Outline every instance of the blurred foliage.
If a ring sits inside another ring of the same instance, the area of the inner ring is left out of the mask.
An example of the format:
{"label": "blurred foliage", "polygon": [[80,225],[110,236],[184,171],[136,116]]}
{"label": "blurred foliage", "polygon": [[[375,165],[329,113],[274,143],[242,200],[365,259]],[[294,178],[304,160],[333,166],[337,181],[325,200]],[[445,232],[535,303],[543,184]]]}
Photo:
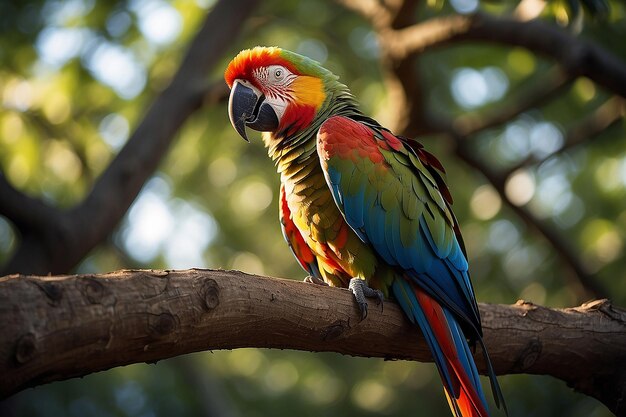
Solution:
{"label": "blurred foliage", "polygon": [[[123,144],[151,101],[176,70],[185,47],[214,1],[208,0],[67,0],[6,0],[0,3],[0,167],[15,188],[63,208],[80,201]],[[3,404],[6,415],[27,416],[211,416],[204,402],[217,396],[232,416],[317,415],[329,416],[410,415],[448,416],[449,412],[433,365],[343,357],[338,355],[246,349],[197,354],[152,365],[134,365],[25,391]],[[173,268],[204,267],[238,269],[254,273],[301,279],[303,275],[281,238],[277,216],[278,178],[259,141],[248,146],[230,128],[224,104],[200,110],[185,124],[159,171],[149,182],[111,239],[97,248],[77,267],[77,272],[100,272],[130,267]],[[484,158],[499,167],[507,168],[533,155],[546,161],[513,174],[506,187],[511,197],[559,230],[620,305],[626,304],[624,241],[626,237],[626,148],[622,121],[586,144],[553,156],[571,127],[611,97],[587,79],[578,79],[567,92],[544,106],[525,113],[505,125],[478,134],[473,143]],[[469,252],[478,300],[509,303],[521,298],[552,306],[571,306],[578,302],[555,251],[515,216],[481,175],[454,159],[447,144],[434,138],[421,139],[444,163]],[[384,123],[388,115],[376,37],[365,20],[331,2],[273,0],[264,2],[250,21],[244,39],[233,40],[230,55],[253,45],[276,45],[310,55],[344,79],[369,113]],[[451,117],[496,108],[535,81],[553,64],[523,49],[466,44],[429,53],[419,59],[419,70],[431,108]],[[574,393],[562,383],[551,378],[521,375],[500,377],[512,416],[608,416],[608,410],[594,400]],[[624,4],[613,0],[584,3],[608,6],[602,16],[588,16],[572,2],[551,2],[541,17],[564,26],[578,18],[577,30],[622,58],[626,58]],[[479,6],[492,13],[510,12],[518,2],[493,2],[427,0],[419,9],[421,19]],[[10,221],[0,216],[0,264],[9,257],[20,239]],[[230,56],[226,56],[210,78],[218,79]]]}

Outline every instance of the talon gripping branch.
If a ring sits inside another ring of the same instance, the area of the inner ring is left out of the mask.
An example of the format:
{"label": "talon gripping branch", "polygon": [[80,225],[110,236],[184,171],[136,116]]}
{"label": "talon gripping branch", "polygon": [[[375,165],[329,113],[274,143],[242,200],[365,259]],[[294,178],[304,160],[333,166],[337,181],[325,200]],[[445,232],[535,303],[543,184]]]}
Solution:
{"label": "talon gripping branch", "polygon": [[322,280],[332,286],[348,287],[353,291],[364,318],[367,313],[367,297],[391,297],[397,301],[410,321],[420,327],[437,365],[452,412],[457,417],[488,416],[487,404],[470,349],[477,341],[482,346],[496,404],[504,406],[504,400],[482,341],[481,321],[468,271],[467,258],[457,221],[451,209],[452,199],[444,180],[445,172],[438,160],[414,140],[396,136],[360,111],[356,101],[346,86],[339,82],[337,77],[313,60],[279,48],[256,47],[239,53],[230,63],[225,72],[225,79],[230,88],[229,117],[236,131],[247,141],[246,127],[263,132],[264,143],[281,176],[280,215],[284,236],[302,267],[317,281]]}

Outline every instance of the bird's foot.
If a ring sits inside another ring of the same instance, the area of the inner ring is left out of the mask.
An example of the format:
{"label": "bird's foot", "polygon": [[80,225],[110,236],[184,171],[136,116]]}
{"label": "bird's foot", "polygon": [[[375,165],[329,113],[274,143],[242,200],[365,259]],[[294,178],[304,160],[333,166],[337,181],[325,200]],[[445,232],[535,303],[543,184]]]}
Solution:
{"label": "bird's foot", "polygon": [[310,283],[318,285],[328,286],[328,284],[322,279],[314,276],[308,275],[310,276],[305,277],[303,281],[307,283]]}
{"label": "bird's foot", "polygon": [[383,304],[384,296],[381,291],[370,288],[364,280],[359,278],[352,278],[349,283],[349,289],[352,291],[361,313],[361,318],[362,320],[366,318],[368,313],[368,303],[366,298],[377,298],[377,305],[381,305],[381,311]]}

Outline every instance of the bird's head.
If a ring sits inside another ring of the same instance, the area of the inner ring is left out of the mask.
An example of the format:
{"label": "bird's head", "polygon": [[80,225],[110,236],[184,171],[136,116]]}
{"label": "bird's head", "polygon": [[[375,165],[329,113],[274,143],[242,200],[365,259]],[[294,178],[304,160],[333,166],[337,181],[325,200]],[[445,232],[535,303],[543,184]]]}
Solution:
{"label": "bird's head", "polygon": [[245,127],[264,132],[270,132],[276,137],[287,137],[309,126],[327,99],[325,84],[328,80],[336,80],[335,76],[316,62],[306,57],[275,47],[254,47],[240,52],[229,64],[225,72],[225,80],[231,90],[229,101],[229,115],[232,125],[243,138],[248,141]]}

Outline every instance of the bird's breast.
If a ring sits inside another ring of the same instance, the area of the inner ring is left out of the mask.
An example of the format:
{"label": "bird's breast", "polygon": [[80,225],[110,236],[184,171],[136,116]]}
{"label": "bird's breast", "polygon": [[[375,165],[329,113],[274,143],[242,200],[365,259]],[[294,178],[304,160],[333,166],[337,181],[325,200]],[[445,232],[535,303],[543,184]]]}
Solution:
{"label": "bird's breast", "polygon": [[336,240],[344,222],[343,218],[333,199],[330,191],[326,183],[320,168],[311,170],[305,177],[296,175],[294,180],[289,178],[284,182],[286,197],[294,222],[305,238],[309,238],[316,243],[325,244]]}
{"label": "bird's breast", "polygon": [[376,257],[369,246],[363,243],[349,226],[334,201],[321,169],[319,167],[311,171],[309,175],[299,181],[287,180],[283,182],[287,201],[294,223],[301,233],[303,238],[320,262],[320,266],[330,274],[345,282],[352,277],[370,278],[374,273],[377,262]]}

